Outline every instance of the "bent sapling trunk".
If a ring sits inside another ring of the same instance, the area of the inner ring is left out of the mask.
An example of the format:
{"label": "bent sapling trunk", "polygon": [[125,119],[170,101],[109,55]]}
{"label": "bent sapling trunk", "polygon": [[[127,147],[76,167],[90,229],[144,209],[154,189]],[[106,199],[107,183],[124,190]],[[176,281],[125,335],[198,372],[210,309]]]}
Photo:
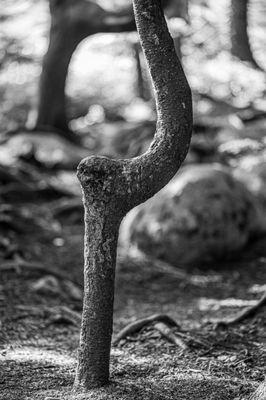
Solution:
{"label": "bent sapling trunk", "polygon": [[166,25],[160,0],[133,0],[134,10],[138,31],[151,76],[155,91],[158,118],[156,131],[153,142],[146,153],[136,158],[125,160],[114,160],[103,157],[90,157],[82,160],[78,168],[78,177],[82,186],[85,211],[85,235],[84,300],[78,361],[74,390],[87,390],[107,384],[109,380],[109,363],[112,329],[115,267],[116,263],[116,250],[119,225],[124,215],[132,208],[154,195],[174,176],[186,156],[189,146],[192,128],[192,111],[191,92],[181,65],[176,55],[173,42]]}

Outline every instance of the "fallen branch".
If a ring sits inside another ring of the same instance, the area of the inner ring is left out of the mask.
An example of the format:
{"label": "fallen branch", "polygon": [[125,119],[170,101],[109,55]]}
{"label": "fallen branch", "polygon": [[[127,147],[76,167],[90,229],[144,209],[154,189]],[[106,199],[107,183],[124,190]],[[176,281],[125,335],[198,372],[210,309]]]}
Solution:
{"label": "fallen branch", "polygon": [[47,200],[56,199],[64,197],[73,197],[74,195],[69,191],[63,189],[59,187],[54,187],[48,183],[45,187],[41,187],[41,185],[26,185],[19,183],[11,183],[1,188],[0,192],[0,196],[4,201],[11,202],[32,202],[39,201],[41,202]]}
{"label": "fallen branch", "polygon": [[175,327],[179,327],[175,320],[172,319],[172,318],[165,314],[155,314],[146,318],[140,319],[133,322],[128,325],[119,332],[116,337],[113,341],[113,344],[118,344],[120,340],[124,339],[128,336],[138,332],[144,327],[156,321],[161,322],[168,325],[168,326]]}
{"label": "fallen branch", "polygon": [[27,269],[35,272],[39,272],[43,274],[51,275],[61,280],[68,281],[78,286],[78,287],[82,287],[82,285],[78,282],[69,277],[68,278],[65,274],[48,267],[36,262],[29,262],[21,259],[17,259],[19,260],[6,262],[0,264],[0,272],[6,272],[14,270],[15,272],[20,273],[22,269]]}
{"label": "fallen branch", "polygon": [[39,307],[28,305],[18,305],[16,308],[21,311],[23,311],[27,314],[18,316],[14,317],[16,318],[11,318],[14,320],[29,316],[30,315],[37,316],[41,316],[44,318],[49,317],[48,325],[55,323],[64,323],[71,324],[75,326],[80,326],[81,321],[81,317],[80,313],[72,310],[67,306],[49,307]]}

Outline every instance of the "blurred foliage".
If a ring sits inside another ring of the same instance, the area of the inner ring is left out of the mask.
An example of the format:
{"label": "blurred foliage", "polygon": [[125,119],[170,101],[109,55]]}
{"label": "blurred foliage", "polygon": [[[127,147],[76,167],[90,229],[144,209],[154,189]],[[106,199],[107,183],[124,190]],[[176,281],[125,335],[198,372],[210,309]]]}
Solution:
{"label": "blurred foliage", "polygon": [[[202,1],[190,0],[189,5],[190,26],[176,17],[170,23],[172,32],[178,35],[182,32],[182,46],[183,62],[191,85],[194,91],[211,95],[216,98],[226,101],[237,107],[245,107],[250,105],[265,111],[265,74],[231,57],[229,50],[229,22],[230,0],[215,2],[208,0]],[[70,67],[67,83],[66,92],[69,99],[69,113],[72,119],[87,115],[91,105],[100,104],[105,112],[104,117],[119,115],[127,119],[141,120],[153,118],[152,105],[146,105],[140,100],[136,101],[137,92],[135,58],[131,43],[136,41],[137,35],[132,33],[129,34],[99,34],[83,41],[74,54]],[[38,84],[41,67],[42,57],[47,47],[49,30],[49,18],[48,2],[44,0],[35,1],[31,0],[1,0],[1,22],[0,41],[2,50],[0,54],[0,102],[1,131],[13,128],[18,124],[24,124],[32,115],[28,113],[36,108]],[[265,14],[266,8],[263,0],[252,0],[250,10],[250,37],[255,56],[262,66],[266,66]],[[97,0],[99,4],[110,9],[127,8],[131,1],[118,0]],[[205,113],[209,110],[200,104],[195,113]]]}

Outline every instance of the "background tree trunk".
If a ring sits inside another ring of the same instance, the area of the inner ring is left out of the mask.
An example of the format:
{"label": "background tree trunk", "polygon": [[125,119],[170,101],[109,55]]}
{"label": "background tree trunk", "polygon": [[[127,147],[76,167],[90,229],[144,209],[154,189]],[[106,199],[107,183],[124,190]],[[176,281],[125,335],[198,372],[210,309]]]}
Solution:
{"label": "background tree trunk", "polygon": [[154,85],[158,117],[157,128],[152,144],[146,153],[136,158],[125,160],[115,160],[104,157],[89,157],[81,161],[78,170],[78,177],[82,186],[85,211],[85,289],[78,363],[74,389],[79,390],[87,390],[107,384],[109,379],[109,362],[112,330],[115,264],[116,260],[116,245],[119,226],[122,218],[130,209],[145,201],[166,185],[178,170],[188,151],[192,128],[192,105],[191,92],[180,62],[176,55],[173,41],[168,31],[160,0],[133,0],[135,16],[141,42]]}
{"label": "background tree trunk", "polygon": [[39,127],[53,127],[59,130],[68,131],[68,122],[66,114],[66,107],[65,86],[68,69],[71,57],[79,42],[79,41],[69,35],[69,33],[64,31],[51,29],[49,47],[43,61],[42,73],[40,78],[39,97],[38,111],[36,125]]}
{"label": "background tree trunk", "polygon": [[42,71],[40,79],[39,98],[37,113],[36,128],[54,128],[61,131],[69,131],[66,109],[65,84],[69,65],[72,55],[79,43],[88,36],[101,32],[124,32],[131,31],[136,29],[133,13],[131,9],[116,13],[108,12],[104,10],[96,4],[88,1],[80,0],[50,0],[51,24],[49,43],[48,51],[44,57]]}
{"label": "background tree trunk", "polygon": [[[51,26],[48,51],[44,57],[42,71],[40,79],[39,96],[36,124],[36,129],[41,128],[54,128],[60,131],[69,133],[66,136],[70,139],[76,141],[75,135],[71,134],[69,129],[66,108],[65,86],[69,64],[73,53],[81,41],[87,37],[100,32],[111,33],[135,31],[136,27],[132,7],[118,12],[112,12],[104,10],[98,5],[92,2],[83,0],[50,0]],[[166,0],[164,5],[169,16],[178,16],[186,18],[187,12],[187,0],[183,0],[178,6],[173,0]],[[149,96],[149,86],[141,95],[148,98]],[[143,79],[143,70],[140,76],[140,65],[138,65],[138,78]],[[145,79],[141,82],[145,84]]]}
{"label": "background tree trunk", "polygon": [[231,0],[231,17],[230,21],[231,43],[231,54],[239,58],[240,60],[250,62],[253,66],[258,67],[258,66],[253,56],[250,44],[248,33],[248,12],[249,0]]}

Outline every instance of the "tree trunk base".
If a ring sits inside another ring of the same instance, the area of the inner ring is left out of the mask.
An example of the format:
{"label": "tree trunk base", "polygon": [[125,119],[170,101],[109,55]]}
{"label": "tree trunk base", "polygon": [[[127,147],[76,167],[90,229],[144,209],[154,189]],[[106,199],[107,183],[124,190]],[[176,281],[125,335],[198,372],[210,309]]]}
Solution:
{"label": "tree trunk base", "polygon": [[109,376],[108,379],[102,379],[101,382],[98,378],[95,382],[96,383],[91,382],[88,384],[87,384],[83,382],[77,382],[75,381],[72,389],[72,393],[75,394],[88,394],[89,391],[92,390],[98,389],[109,385],[110,383]]}

